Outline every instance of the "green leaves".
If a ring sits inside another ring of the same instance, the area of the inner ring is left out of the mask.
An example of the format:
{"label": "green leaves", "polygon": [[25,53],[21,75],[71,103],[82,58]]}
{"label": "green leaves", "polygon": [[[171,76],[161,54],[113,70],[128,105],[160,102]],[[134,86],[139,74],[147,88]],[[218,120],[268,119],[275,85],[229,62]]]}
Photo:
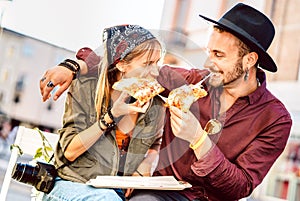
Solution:
{"label": "green leaves", "polygon": [[33,159],[38,160],[42,160],[49,163],[51,162],[51,158],[54,152],[54,150],[49,142],[42,131],[37,128],[33,128],[36,130],[37,130],[40,135],[42,139],[42,147],[41,147],[36,150],[36,154],[34,155]]}
{"label": "green leaves", "polygon": [[10,144],[10,150],[14,149],[12,148],[17,148],[19,152],[19,155],[22,155],[23,153],[22,149],[17,145],[16,144],[12,144],[11,146]]}

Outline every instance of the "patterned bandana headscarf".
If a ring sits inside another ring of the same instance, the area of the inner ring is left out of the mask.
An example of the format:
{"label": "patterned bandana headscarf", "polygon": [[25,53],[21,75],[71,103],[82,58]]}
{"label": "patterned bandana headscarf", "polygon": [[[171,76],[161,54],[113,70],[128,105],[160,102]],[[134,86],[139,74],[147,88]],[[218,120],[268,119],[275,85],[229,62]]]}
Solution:
{"label": "patterned bandana headscarf", "polygon": [[130,53],[135,47],[148,40],[155,38],[148,30],[141,27],[137,25],[118,25],[120,26],[115,26],[107,28],[104,29],[103,34],[103,42],[105,42],[106,41],[108,60],[109,65],[115,64],[119,61],[123,59],[126,55]]}

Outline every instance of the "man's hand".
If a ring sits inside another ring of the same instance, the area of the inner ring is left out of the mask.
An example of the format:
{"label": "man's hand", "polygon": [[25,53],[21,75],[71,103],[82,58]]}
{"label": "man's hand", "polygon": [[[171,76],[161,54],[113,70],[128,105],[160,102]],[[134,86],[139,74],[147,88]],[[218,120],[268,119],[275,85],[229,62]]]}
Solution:
{"label": "man's hand", "polygon": [[60,66],[55,66],[50,69],[48,69],[44,75],[42,77],[40,81],[40,91],[42,96],[42,100],[45,102],[47,100],[51,97],[51,92],[54,88],[55,86],[59,86],[59,88],[55,93],[53,97],[53,100],[57,100],[60,96],[70,85],[73,79],[73,72],[70,70],[64,67]]}
{"label": "man's hand", "polygon": [[203,137],[205,137],[204,141],[198,146],[194,150],[195,155],[199,159],[205,155],[210,150],[213,145],[209,137],[202,136],[208,134],[205,134],[199,122],[195,116],[189,111],[187,113],[183,112],[179,109],[176,107],[172,106],[171,105],[170,110],[171,118],[170,116],[172,130],[175,136],[187,141],[191,144],[193,144]]}
{"label": "man's hand", "polygon": [[195,141],[195,139],[199,138],[199,132],[201,137],[202,128],[200,124],[196,117],[189,111],[188,112],[184,112],[176,107],[171,105],[170,110],[171,118],[170,116],[172,130],[175,136],[187,141],[191,143]]}

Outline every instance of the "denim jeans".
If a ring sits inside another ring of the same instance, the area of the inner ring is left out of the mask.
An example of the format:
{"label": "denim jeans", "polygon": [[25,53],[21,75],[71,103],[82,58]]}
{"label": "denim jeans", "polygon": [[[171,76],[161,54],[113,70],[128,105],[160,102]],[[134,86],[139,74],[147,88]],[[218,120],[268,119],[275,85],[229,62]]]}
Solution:
{"label": "denim jeans", "polygon": [[53,189],[52,190],[49,194],[44,193],[42,200],[45,201],[96,201],[94,200],[101,201],[120,201],[125,200],[125,197],[122,190],[120,189],[111,189],[99,188],[95,188],[92,186],[81,183],[64,180],[58,177],[55,180],[55,184]]}

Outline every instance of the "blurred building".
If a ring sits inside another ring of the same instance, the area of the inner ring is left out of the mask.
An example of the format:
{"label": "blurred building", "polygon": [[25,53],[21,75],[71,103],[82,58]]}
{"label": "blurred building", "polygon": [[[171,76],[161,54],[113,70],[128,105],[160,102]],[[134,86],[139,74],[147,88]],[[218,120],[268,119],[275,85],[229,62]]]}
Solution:
{"label": "blurred building", "polygon": [[61,121],[63,108],[64,96],[54,104],[53,100],[42,102],[42,98],[40,94],[39,84],[39,80],[47,68],[55,65],[67,57],[72,59],[74,56],[74,52],[55,46],[50,44],[4,28],[0,38],[0,111],[6,114],[11,118],[20,122],[24,122],[50,129],[55,129],[61,127]]}
{"label": "blurred building", "polygon": [[179,56],[190,61],[192,65],[198,67],[202,65],[205,43],[207,39],[207,29],[209,25],[206,21],[199,17],[200,13],[217,20],[229,9],[238,2],[242,2],[251,5],[266,14],[273,22],[275,26],[276,32],[274,40],[268,51],[272,57],[276,62],[278,66],[278,72],[274,74],[272,73],[268,73],[268,79],[271,81],[294,81],[299,80],[300,56],[300,12],[297,10],[300,6],[300,0],[246,0],[242,1],[232,0],[213,0],[207,1],[191,0],[165,0],[164,10],[161,23],[161,29],[174,31],[168,35],[168,47],[171,48],[173,52],[177,52]]}

